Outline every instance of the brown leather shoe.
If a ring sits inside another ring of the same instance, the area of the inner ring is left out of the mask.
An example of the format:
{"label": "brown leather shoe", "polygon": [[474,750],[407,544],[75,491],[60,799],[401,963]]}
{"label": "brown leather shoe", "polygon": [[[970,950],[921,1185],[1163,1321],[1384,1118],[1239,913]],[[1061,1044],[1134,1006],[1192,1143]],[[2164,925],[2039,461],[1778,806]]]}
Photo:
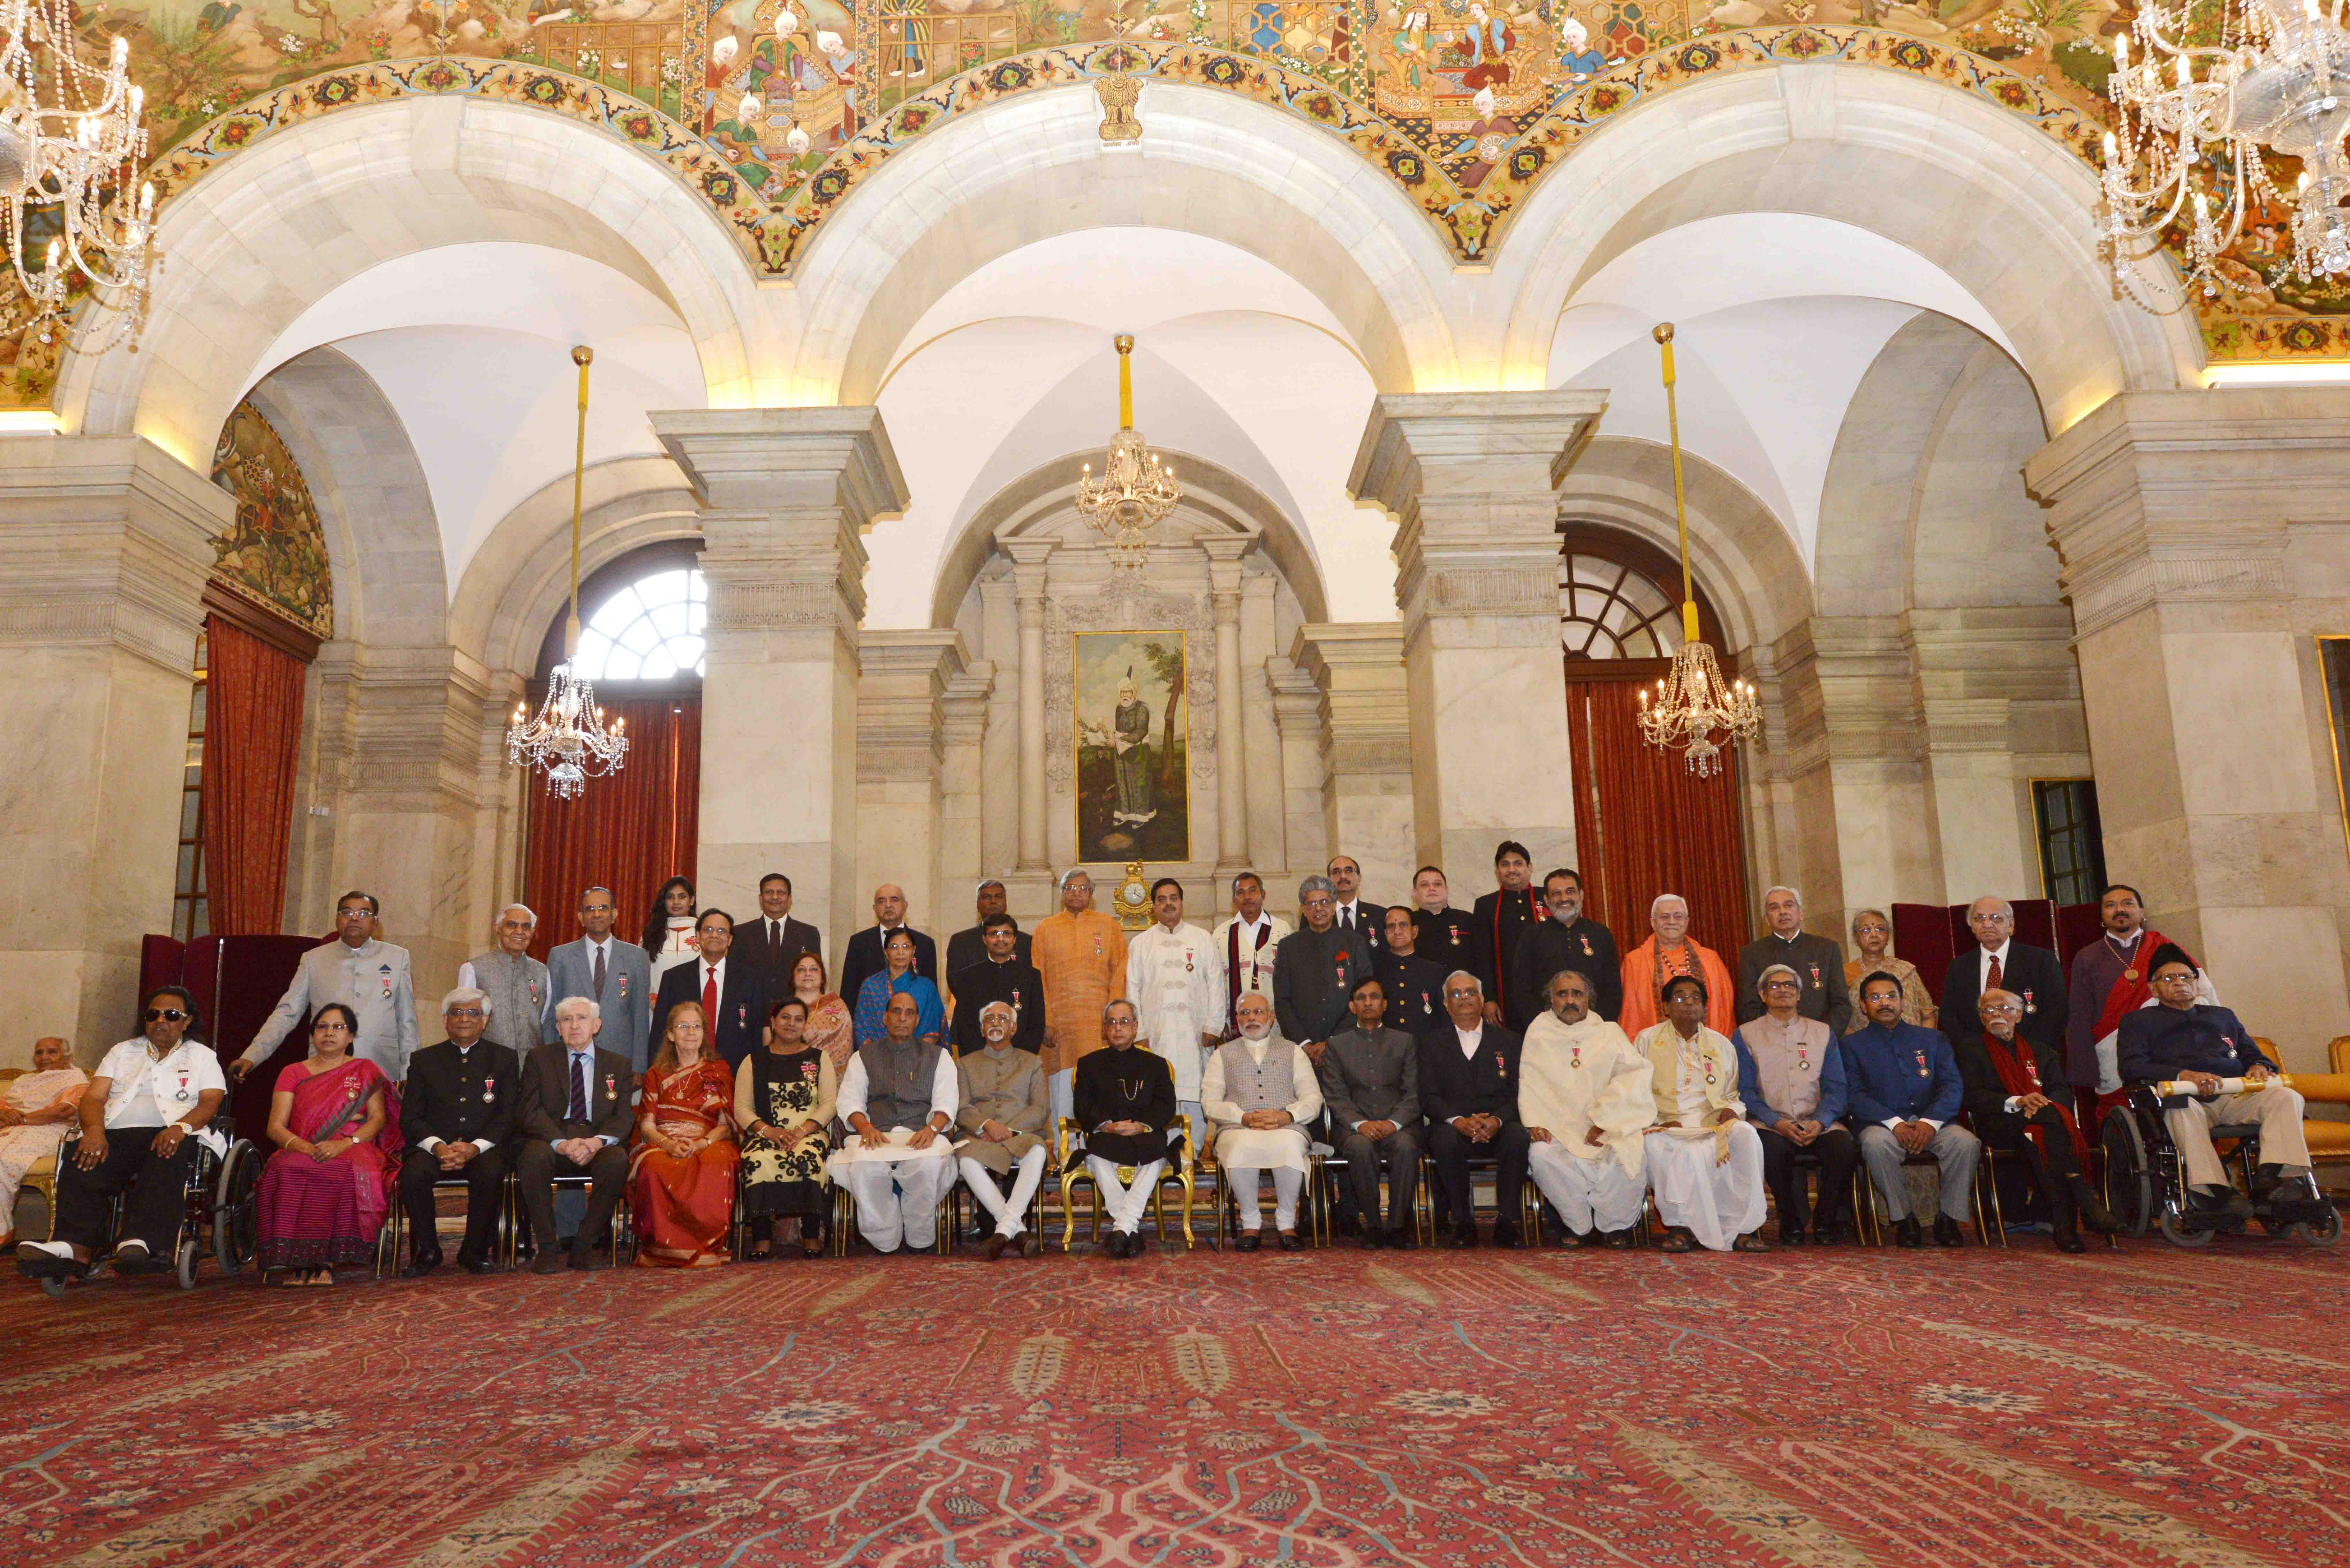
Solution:
{"label": "brown leather shoe", "polygon": [[1006,1239],[999,1232],[993,1232],[987,1237],[982,1247],[983,1255],[985,1261],[993,1262],[1000,1258],[1006,1245]]}

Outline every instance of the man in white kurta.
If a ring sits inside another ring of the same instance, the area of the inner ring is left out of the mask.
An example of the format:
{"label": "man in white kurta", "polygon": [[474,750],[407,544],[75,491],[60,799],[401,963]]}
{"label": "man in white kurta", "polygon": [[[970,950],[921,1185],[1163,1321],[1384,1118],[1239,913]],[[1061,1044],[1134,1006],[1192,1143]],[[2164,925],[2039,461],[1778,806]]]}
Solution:
{"label": "man in white kurta", "polygon": [[855,1135],[830,1158],[829,1172],[855,1196],[858,1231],[878,1252],[889,1253],[903,1245],[919,1251],[933,1245],[939,1206],[957,1175],[950,1140],[943,1135],[951,1127],[960,1104],[960,1077],[953,1059],[943,1048],[914,1039],[920,1009],[910,993],[893,994],[884,1012],[884,1037],[867,1044],[853,1055],[839,1085],[835,1112]]}
{"label": "man in white kurta", "polygon": [[1289,924],[1265,910],[1265,888],[1255,872],[1243,872],[1234,877],[1232,887],[1235,912],[1215,926],[1212,938],[1224,967],[1225,1013],[1228,1019],[1240,995],[1252,992],[1272,997],[1275,956],[1279,942],[1292,932]]}
{"label": "man in white kurta", "polygon": [[1183,892],[1180,881],[1162,877],[1152,889],[1154,924],[1132,939],[1128,946],[1126,996],[1137,1005],[1139,1021],[1139,1043],[1169,1061],[1179,1108],[1190,1121],[1192,1147],[1200,1147],[1203,1130],[1201,1114],[1201,1082],[1207,1057],[1222,1037],[1225,1028],[1226,982],[1221,954],[1206,931],[1182,921]]}
{"label": "man in white kurta", "polygon": [[1236,1017],[1239,1033],[1210,1057],[1201,1085],[1202,1110],[1215,1127],[1212,1153],[1240,1202],[1242,1231],[1239,1251],[1258,1251],[1262,1223],[1258,1179],[1267,1168],[1273,1172],[1276,1197],[1275,1224],[1281,1250],[1294,1251],[1301,1246],[1295,1232],[1297,1202],[1309,1165],[1308,1125],[1322,1113],[1323,1100],[1314,1067],[1301,1048],[1277,1034],[1270,1000],[1253,992],[1241,998]]}
{"label": "man in white kurta", "polygon": [[1766,1189],[1761,1137],[1745,1117],[1735,1052],[1728,1039],[1704,1024],[1708,992],[1700,977],[1683,974],[1667,981],[1660,1000],[1666,1019],[1643,1032],[1633,1044],[1650,1063],[1656,1127],[1645,1135],[1644,1156],[1659,1216],[1672,1231],[1659,1246],[1665,1251],[1687,1251],[1699,1245],[1713,1251],[1769,1251],[1759,1232],[1766,1214]]}
{"label": "man in white kurta", "polygon": [[1654,1119],[1651,1065],[1615,1023],[1592,1015],[1593,980],[1571,970],[1555,976],[1547,986],[1548,1009],[1531,1021],[1522,1042],[1519,1112],[1530,1137],[1529,1174],[1582,1246],[1629,1247],[1646,1193],[1642,1137]]}

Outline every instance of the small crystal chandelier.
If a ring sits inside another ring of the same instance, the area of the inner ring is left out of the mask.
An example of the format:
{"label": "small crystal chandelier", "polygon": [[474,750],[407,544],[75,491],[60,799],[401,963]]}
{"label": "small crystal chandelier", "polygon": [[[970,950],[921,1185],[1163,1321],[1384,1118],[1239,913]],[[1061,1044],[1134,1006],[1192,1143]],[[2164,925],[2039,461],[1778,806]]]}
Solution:
{"label": "small crystal chandelier", "polygon": [[[130,188],[147,154],[148,134],[141,122],[143,91],[129,82],[129,43],[116,35],[105,69],[84,63],[75,34],[73,0],[0,0],[0,234],[20,297],[0,303],[0,331],[38,325],[42,343],[53,341],[52,323],[73,308],[84,281],[106,315],[80,347],[99,352],[127,337],[134,346],[145,321],[154,265],[153,186],[141,184],[133,206]],[[27,220],[52,232],[36,266],[26,262]]]}
{"label": "small crystal chandelier", "polygon": [[517,702],[506,735],[510,764],[545,770],[552,794],[560,800],[577,797],[588,777],[613,774],[620,769],[628,748],[624,717],[606,727],[603,710],[596,704],[591,681],[574,671],[581,630],[578,611],[581,519],[585,434],[591,349],[582,345],[571,352],[579,372],[571,557],[571,597],[565,639],[565,661],[551,672],[546,694],[537,715],[526,721],[526,705]]}
{"label": "small crystal chandelier", "polygon": [[[2142,47],[2133,60],[2128,31],[2116,35],[2107,88],[2118,122],[2104,140],[2105,241],[2117,286],[2149,311],[2165,308],[2144,296],[2132,264],[2155,251],[2176,223],[2180,229],[2189,279],[2209,297],[2237,287],[2218,267],[2244,228],[2247,214],[2266,207],[2293,206],[2291,272],[2304,280],[2350,275],[2350,225],[2340,205],[2350,191],[2342,142],[2350,124],[2350,36],[2344,29],[2342,0],[2143,0],[2133,26]],[[2265,163],[2268,153],[2298,158],[2304,167],[2292,202],[2277,189]]]}
{"label": "small crystal chandelier", "polygon": [[1753,738],[1759,728],[1760,715],[1755,690],[1745,680],[1725,681],[1711,647],[1702,641],[1692,583],[1678,421],[1672,325],[1658,325],[1652,335],[1661,348],[1663,382],[1667,395],[1683,592],[1681,645],[1674,651],[1670,669],[1658,682],[1653,702],[1647,690],[1640,691],[1639,725],[1645,741],[1660,749],[1685,747],[1688,769],[1702,779],[1719,771],[1721,746],[1713,736],[1725,732],[1731,743]]}
{"label": "small crystal chandelier", "polygon": [[1170,469],[1149,448],[1134,428],[1130,355],[1136,339],[1129,334],[1119,334],[1113,339],[1119,358],[1119,396],[1120,425],[1106,454],[1104,475],[1092,477],[1089,462],[1082,468],[1076,505],[1080,516],[1108,543],[1116,569],[1139,572],[1147,561],[1149,545],[1149,531],[1170,515],[1182,495]]}

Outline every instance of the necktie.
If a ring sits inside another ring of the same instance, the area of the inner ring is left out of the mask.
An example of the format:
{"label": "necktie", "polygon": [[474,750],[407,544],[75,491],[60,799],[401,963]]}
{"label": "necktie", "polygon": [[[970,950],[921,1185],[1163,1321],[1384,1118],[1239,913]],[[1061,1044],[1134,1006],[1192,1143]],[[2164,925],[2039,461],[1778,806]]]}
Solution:
{"label": "necktie", "polygon": [[1990,956],[1987,977],[1984,987],[1985,991],[2001,989],[2003,976],[2002,963],[1998,955],[1994,953]]}
{"label": "necktie", "polygon": [[568,1111],[568,1119],[575,1122],[586,1121],[588,1117],[588,1054],[581,1053],[571,1054],[572,1069]]}
{"label": "necktie", "polygon": [[1342,911],[1343,917],[1342,924],[1344,929],[1352,929],[1354,911],[1349,908]]}
{"label": "necktie", "polygon": [[783,922],[779,920],[770,920],[768,944],[770,958],[780,958],[783,940]]}
{"label": "necktie", "polygon": [[594,950],[593,971],[593,989],[600,1004],[607,977],[605,949],[599,944]]}
{"label": "necktie", "polygon": [[708,1028],[714,1029],[718,991],[715,976],[715,964],[706,966],[705,981],[702,992],[702,1004]]}

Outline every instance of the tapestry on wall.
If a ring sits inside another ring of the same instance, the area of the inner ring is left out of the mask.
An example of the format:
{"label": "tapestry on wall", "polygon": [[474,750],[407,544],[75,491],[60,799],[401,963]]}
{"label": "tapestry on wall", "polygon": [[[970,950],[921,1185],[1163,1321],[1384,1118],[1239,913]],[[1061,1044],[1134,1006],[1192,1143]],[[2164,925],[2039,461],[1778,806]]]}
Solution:
{"label": "tapestry on wall", "polygon": [[213,481],[236,499],[234,527],[216,540],[215,581],[326,639],[333,636],[331,575],[321,524],[304,474],[276,431],[249,400],[240,403],[223,428],[213,462]]}
{"label": "tapestry on wall", "polygon": [[1188,776],[1189,747],[1185,638],[1180,630],[1075,634],[1076,793],[1079,861],[1189,861]]}

